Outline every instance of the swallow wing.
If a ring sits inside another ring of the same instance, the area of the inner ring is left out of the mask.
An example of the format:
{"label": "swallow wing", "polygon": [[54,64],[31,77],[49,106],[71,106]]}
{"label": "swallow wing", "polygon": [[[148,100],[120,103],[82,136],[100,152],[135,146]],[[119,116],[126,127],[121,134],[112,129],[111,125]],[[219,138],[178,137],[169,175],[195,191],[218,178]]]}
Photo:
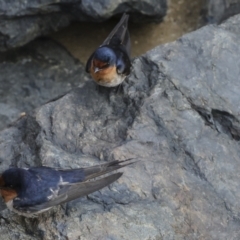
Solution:
{"label": "swallow wing", "polygon": [[[89,180],[100,176],[106,174],[124,167],[132,164],[135,163],[135,160],[134,162],[132,160],[134,159],[129,159],[120,161],[118,160],[112,161],[102,164],[96,166],[92,166],[90,167],[84,168],[85,180]],[[131,160],[132,162],[130,162]]]}
{"label": "swallow wing", "polygon": [[70,183],[75,183],[89,180],[103,175],[119,169],[132,164],[136,162],[137,161],[131,161],[134,159],[128,159],[124,160],[118,160],[112,161],[102,164],[88,167],[84,168],[72,169],[56,169],[60,174],[62,176],[62,180],[65,182]]}
{"label": "swallow wing", "polygon": [[30,213],[35,213],[42,212],[49,209],[50,208],[59,204],[65,203],[72,200],[82,197],[99,190],[107,186],[115,181],[121,177],[123,173],[117,173],[94,181],[84,182],[79,183],[62,185],[57,195],[48,201],[34,206],[30,206],[22,207],[18,210],[22,211],[26,211]]}
{"label": "swallow wing", "polygon": [[121,44],[125,46],[128,54],[130,57],[130,50],[131,46],[130,41],[130,36],[128,30],[128,23],[129,15],[128,15],[125,13],[124,13],[118,24],[115,27],[104,41],[102,45],[100,46],[107,45],[117,45]]}

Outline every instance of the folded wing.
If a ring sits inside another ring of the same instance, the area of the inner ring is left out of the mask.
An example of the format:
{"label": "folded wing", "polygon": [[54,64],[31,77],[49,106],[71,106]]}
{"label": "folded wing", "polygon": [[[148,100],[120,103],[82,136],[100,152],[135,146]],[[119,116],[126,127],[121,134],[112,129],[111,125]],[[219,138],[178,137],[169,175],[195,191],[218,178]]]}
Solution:
{"label": "folded wing", "polygon": [[117,45],[121,44],[124,45],[129,56],[130,56],[130,50],[131,46],[130,41],[130,36],[128,30],[128,24],[129,14],[128,16],[125,12],[117,25],[115,27],[104,41],[102,45],[100,46],[107,45]]}
{"label": "folded wing", "polygon": [[69,201],[82,197],[99,190],[107,186],[115,181],[121,177],[123,173],[117,173],[95,181],[84,182],[64,185],[59,191],[57,196],[53,199],[41,204],[33,206],[28,206],[25,210],[24,206],[16,210],[23,211],[28,211],[29,213],[42,212],[56,205],[68,202]]}

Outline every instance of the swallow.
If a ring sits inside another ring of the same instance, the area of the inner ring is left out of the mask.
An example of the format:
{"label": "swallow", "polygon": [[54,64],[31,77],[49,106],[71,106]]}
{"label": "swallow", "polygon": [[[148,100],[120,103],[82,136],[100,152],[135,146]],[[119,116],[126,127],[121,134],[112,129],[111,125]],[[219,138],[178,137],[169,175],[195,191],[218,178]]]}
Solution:
{"label": "swallow", "polygon": [[95,50],[88,60],[86,66],[86,72],[91,74],[92,77],[95,81],[98,84],[105,87],[114,87],[122,83],[126,77],[130,74],[131,65],[130,54],[131,48],[130,37],[128,29],[128,23],[129,15],[123,14],[122,18],[112,31],[100,46]]}
{"label": "swallow", "polygon": [[[123,173],[122,172],[116,173],[100,178],[99,177],[106,174],[131,164],[133,163],[125,162],[130,160],[120,161],[111,161],[111,162],[86,168],[70,169],[65,170],[46,167],[16,168],[11,168],[3,172],[0,178],[0,192],[3,199],[9,209],[17,213],[26,217],[36,217],[37,214],[44,212],[57,205],[82,197],[99,190],[112,183],[121,177]],[[97,177],[99,179],[92,180]]]}

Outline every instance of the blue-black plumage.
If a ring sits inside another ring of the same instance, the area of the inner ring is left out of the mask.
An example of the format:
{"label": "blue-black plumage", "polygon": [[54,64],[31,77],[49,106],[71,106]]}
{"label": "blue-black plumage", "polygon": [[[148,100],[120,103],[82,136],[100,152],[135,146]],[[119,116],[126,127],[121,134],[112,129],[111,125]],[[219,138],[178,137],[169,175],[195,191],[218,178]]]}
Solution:
{"label": "blue-black plumage", "polygon": [[129,15],[123,14],[122,18],[109,35],[104,41],[93,53],[88,60],[86,66],[86,72],[90,73],[95,82],[100,85],[107,87],[114,87],[122,83],[126,77],[126,76],[130,74],[131,66],[130,54],[131,48],[130,38],[128,28],[128,21]]}
{"label": "blue-black plumage", "polygon": [[17,168],[11,168],[2,173],[0,177],[0,187],[1,195],[10,209],[20,214],[31,217],[38,213],[45,211],[56,205],[67,202],[80,197],[85,196],[106,186],[117,180],[123,173],[115,173],[103,178],[99,178],[93,181],[88,181],[96,178],[113,171],[133,163],[124,163],[127,161],[113,161],[108,163],[86,168],[70,169],[66,170],[47,167]]}

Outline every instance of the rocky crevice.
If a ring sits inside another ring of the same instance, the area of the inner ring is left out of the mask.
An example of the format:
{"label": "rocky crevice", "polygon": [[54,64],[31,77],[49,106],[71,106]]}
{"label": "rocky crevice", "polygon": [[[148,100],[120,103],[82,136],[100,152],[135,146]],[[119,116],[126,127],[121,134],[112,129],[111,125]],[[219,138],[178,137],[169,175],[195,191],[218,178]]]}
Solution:
{"label": "rocky crevice", "polygon": [[220,133],[224,133],[225,134],[232,140],[239,141],[240,139],[240,125],[239,121],[235,116],[231,114],[226,111],[224,111],[216,109],[211,109],[209,110],[192,104],[192,108],[196,110],[203,119],[205,121],[206,125],[208,125],[213,129]]}

